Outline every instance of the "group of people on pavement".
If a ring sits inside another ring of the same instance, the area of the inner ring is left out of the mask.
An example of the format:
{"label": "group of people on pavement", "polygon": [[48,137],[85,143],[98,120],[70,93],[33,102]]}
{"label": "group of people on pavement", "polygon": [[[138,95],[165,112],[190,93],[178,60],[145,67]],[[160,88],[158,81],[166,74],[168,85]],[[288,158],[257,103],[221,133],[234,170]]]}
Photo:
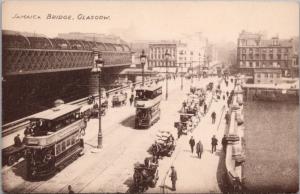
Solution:
{"label": "group of people on pavement", "polygon": [[[202,140],[199,140],[196,145],[196,151],[197,155],[201,160],[201,156],[203,152],[203,145],[201,141]],[[195,142],[195,140],[192,135],[189,141],[189,142],[191,149],[192,155],[194,151]]]}

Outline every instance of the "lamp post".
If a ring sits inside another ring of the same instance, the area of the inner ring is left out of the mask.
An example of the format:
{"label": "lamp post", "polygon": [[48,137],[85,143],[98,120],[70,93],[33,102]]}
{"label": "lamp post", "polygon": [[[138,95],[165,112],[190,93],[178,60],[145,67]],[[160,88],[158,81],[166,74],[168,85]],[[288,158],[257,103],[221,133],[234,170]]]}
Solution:
{"label": "lamp post", "polygon": [[166,101],[168,98],[168,62],[170,55],[166,50],[165,56],[166,62]]}
{"label": "lamp post", "polygon": [[146,60],[146,56],[144,50],[142,50],[142,54],[140,55],[140,59],[142,66],[142,86],[144,86],[144,67]]}
{"label": "lamp post", "polygon": [[92,68],[91,72],[97,74],[98,74],[98,84],[99,102],[99,107],[98,112],[99,122],[98,137],[98,141],[97,150],[95,152],[100,149],[102,148],[102,135],[101,118],[101,98],[102,94],[101,89],[101,68],[102,68],[104,64],[104,59],[103,61],[102,57],[100,53],[98,55],[98,59],[94,62],[96,63],[94,67]]}
{"label": "lamp post", "polygon": [[183,90],[183,66],[182,65],[184,64],[180,63],[181,69],[181,90]]}
{"label": "lamp post", "polygon": [[199,57],[199,71],[198,78],[200,81],[201,69],[201,62]]}
{"label": "lamp post", "polygon": [[192,73],[191,82],[193,85],[193,75],[194,77],[193,70],[193,62],[190,62],[190,66],[192,67]]}

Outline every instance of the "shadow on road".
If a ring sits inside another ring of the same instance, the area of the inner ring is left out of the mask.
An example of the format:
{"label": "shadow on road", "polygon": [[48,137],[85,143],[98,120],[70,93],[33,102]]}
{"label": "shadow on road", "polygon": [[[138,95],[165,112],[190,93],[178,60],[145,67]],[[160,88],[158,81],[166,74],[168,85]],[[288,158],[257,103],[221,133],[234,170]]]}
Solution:
{"label": "shadow on road", "polygon": [[132,115],[128,117],[127,118],[120,122],[120,124],[126,127],[128,127],[134,129],[135,123],[135,115]]}
{"label": "shadow on road", "polygon": [[26,161],[24,160],[20,162],[15,165],[11,168],[13,172],[15,175],[20,177],[25,180],[27,179],[27,175],[25,174],[27,174],[26,167]]}

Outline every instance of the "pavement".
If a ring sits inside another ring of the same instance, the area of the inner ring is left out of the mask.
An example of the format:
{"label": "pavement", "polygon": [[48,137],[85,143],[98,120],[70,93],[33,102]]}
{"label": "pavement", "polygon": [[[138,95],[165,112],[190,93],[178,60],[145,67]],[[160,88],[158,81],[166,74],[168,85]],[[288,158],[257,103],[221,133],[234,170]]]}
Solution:
{"label": "pavement", "polygon": [[[179,120],[178,110],[181,108],[182,102],[189,90],[190,86],[190,80],[184,80],[184,90],[180,91],[180,78],[169,81],[169,99],[165,101],[165,82],[162,83],[163,89],[163,99],[161,103],[161,108],[162,112],[160,120],[150,128],[145,130],[137,130],[133,128],[134,124],[135,108],[129,105],[113,108],[109,108],[106,115],[102,118],[103,142],[103,147],[99,153],[91,153],[95,148],[97,143],[98,123],[98,119],[91,119],[88,124],[84,138],[85,142],[85,154],[49,179],[34,182],[26,180],[26,175],[25,162],[21,162],[11,167],[2,170],[3,190],[7,192],[52,192],[67,192],[68,185],[72,185],[73,190],[77,193],[102,192],[127,192],[133,182],[132,177],[134,172],[133,167],[136,162],[143,162],[145,157],[149,157],[148,149],[154,141],[156,135],[159,130],[168,130],[175,134],[178,132],[174,127],[174,122]],[[210,147],[210,139],[212,134],[216,134],[220,142],[223,132],[222,127],[224,119],[221,119],[220,129],[216,132],[221,108],[225,102],[213,102],[209,111],[216,110],[217,114],[217,121],[215,125],[211,125],[210,112],[203,118],[198,126],[192,134],[196,141],[201,139],[205,149],[202,160],[197,158],[190,153],[188,144],[189,136],[182,136],[177,143],[176,149],[172,157],[160,159],[159,168],[160,178],[156,187],[147,191],[149,192],[168,192],[169,190],[161,190],[160,184],[168,171],[171,164],[173,161],[178,174],[177,192],[209,191],[218,191],[216,172],[218,168],[219,156],[219,150],[216,155],[209,153]],[[217,78],[207,78],[197,83],[204,85]],[[163,185],[170,185],[168,177]],[[194,78],[194,85],[198,81]],[[218,149],[222,149],[219,145]]]}
{"label": "pavement", "polygon": [[[155,188],[150,189],[146,192],[152,193],[156,193],[160,192],[165,193],[221,193],[226,186],[225,183],[225,176],[226,172],[224,160],[225,156],[222,150],[221,140],[224,134],[225,127],[226,125],[224,116],[226,112],[226,100],[213,100],[211,106],[206,115],[202,118],[200,123],[192,133],[186,136],[182,136],[177,142],[177,146],[171,158],[168,159],[159,165],[160,173],[160,178],[158,183]],[[205,149],[200,160],[194,150],[194,153],[191,153],[191,149],[189,145],[189,140],[192,135],[197,143],[200,139]],[[170,172],[170,166],[172,165],[176,168],[178,179],[176,185],[176,192],[171,190],[172,184],[169,176]],[[217,152],[211,154],[211,139],[214,134],[218,140]],[[217,114],[216,123],[212,124],[210,115],[214,110]],[[227,89],[224,83],[220,86],[229,90],[233,88],[231,84]],[[207,98],[208,102],[211,98]]]}

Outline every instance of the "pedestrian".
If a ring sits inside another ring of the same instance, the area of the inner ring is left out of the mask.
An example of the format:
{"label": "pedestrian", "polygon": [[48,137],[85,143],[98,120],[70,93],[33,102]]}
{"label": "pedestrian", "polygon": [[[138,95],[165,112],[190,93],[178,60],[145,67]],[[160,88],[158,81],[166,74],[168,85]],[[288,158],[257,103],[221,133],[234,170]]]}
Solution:
{"label": "pedestrian", "polygon": [[207,110],[207,105],[204,101],[204,114],[206,114]]}
{"label": "pedestrian", "polygon": [[178,122],[177,131],[178,139],[179,139],[182,133],[182,130],[183,126],[181,122]]}
{"label": "pedestrian", "polygon": [[214,134],[211,140],[212,149],[212,153],[216,151],[216,147],[218,144],[218,140],[215,136]]}
{"label": "pedestrian", "polygon": [[32,134],[31,126],[27,126],[25,130],[24,131],[24,135],[27,136]]}
{"label": "pedestrian", "polygon": [[201,156],[203,152],[203,145],[201,141],[199,139],[199,141],[196,146],[196,152],[199,158],[201,158]]}
{"label": "pedestrian", "polygon": [[130,105],[131,107],[134,99],[134,95],[132,94],[129,100],[130,101]]}
{"label": "pedestrian", "polygon": [[20,138],[20,134],[17,134],[17,136],[15,136],[14,141],[14,145],[17,147],[21,147],[22,146],[22,142]]}
{"label": "pedestrian", "polygon": [[212,120],[212,124],[214,124],[216,119],[216,113],[213,111],[211,115]]}
{"label": "pedestrian", "polygon": [[225,102],[225,95],[223,95],[223,99]]}
{"label": "pedestrian", "polygon": [[72,186],[70,185],[68,185],[68,193],[70,194],[74,194],[76,193],[72,190]]}
{"label": "pedestrian", "polygon": [[226,153],[227,141],[226,140],[226,136],[225,133],[222,139],[222,145],[224,153]]}
{"label": "pedestrian", "polygon": [[172,183],[172,190],[175,191],[176,191],[176,185],[177,177],[177,173],[173,165],[171,167],[171,172],[170,176]]}
{"label": "pedestrian", "polygon": [[227,111],[225,115],[226,125],[228,125],[230,120],[230,115],[228,111]]}
{"label": "pedestrian", "polygon": [[193,153],[195,144],[195,140],[194,139],[192,135],[189,141],[189,142],[191,149],[192,154]]}
{"label": "pedestrian", "polygon": [[226,92],[226,96],[228,97],[229,96],[229,92],[227,90]]}

